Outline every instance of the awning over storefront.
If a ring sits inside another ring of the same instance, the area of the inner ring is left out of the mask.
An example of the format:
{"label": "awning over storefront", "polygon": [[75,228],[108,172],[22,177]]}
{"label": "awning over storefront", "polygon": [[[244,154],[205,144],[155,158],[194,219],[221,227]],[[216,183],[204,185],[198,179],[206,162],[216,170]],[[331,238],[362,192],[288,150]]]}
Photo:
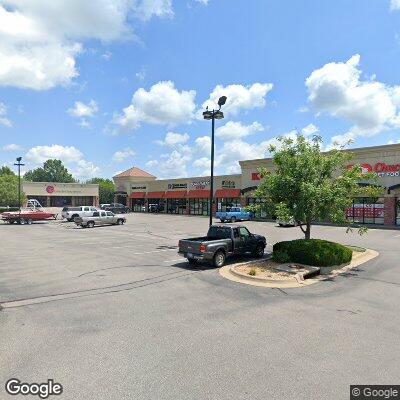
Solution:
{"label": "awning over storefront", "polygon": [[134,199],[144,199],[146,195],[146,193],[144,192],[135,192],[130,194],[129,198]]}
{"label": "awning over storefront", "polygon": [[146,196],[147,198],[152,199],[159,199],[164,198],[165,194],[165,192],[161,191],[163,192],[148,192]]}
{"label": "awning over storefront", "polygon": [[186,190],[182,190],[178,191],[166,191],[165,193],[165,197],[163,198],[170,199],[177,199],[186,198],[187,193]]}
{"label": "awning over storefront", "polygon": [[200,198],[208,199],[210,195],[210,190],[200,189],[196,190],[191,190],[188,192],[188,196],[187,196],[189,199]]}
{"label": "awning over storefront", "polygon": [[218,189],[215,194],[215,198],[236,198],[240,197],[240,189]]}

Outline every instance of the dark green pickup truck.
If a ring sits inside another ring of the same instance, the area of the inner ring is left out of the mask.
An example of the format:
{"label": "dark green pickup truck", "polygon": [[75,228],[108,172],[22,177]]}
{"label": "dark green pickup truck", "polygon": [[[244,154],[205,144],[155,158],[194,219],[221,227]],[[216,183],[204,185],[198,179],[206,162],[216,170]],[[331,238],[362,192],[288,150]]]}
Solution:
{"label": "dark green pickup truck", "polygon": [[260,258],[263,256],[266,243],[266,237],[259,235],[250,233],[246,227],[241,225],[212,225],[209,229],[207,236],[187,239],[183,239],[179,241],[179,254],[188,259],[191,264],[200,261],[205,261],[219,268],[223,266],[227,257],[237,255],[250,254]]}

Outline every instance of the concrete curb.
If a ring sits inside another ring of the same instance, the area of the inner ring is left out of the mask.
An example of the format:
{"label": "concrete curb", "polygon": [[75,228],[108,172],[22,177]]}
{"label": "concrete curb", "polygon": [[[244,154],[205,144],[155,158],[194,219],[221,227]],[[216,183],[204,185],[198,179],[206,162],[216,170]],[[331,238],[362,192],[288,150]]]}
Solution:
{"label": "concrete curb", "polygon": [[376,251],[371,249],[366,249],[366,251],[361,253],[355,253],[350,264],[346,265],[339,269],[331,271],[329,274],[316,276],[315,278],[307,279],[303,281],[297,281],[294,276],[294,280],[286,281],[276,281],[268,279],[259,278],[234,271],[235,266],[249,264],[253,261],[243,263],[238,263],[231,265],[225,266],[219,269],[220,275],[225,278],[238,283],[246,284],[260,287],[277,288],[297,288],[314,284],[321,281],[328,280],[345,273],[354,268],[378,256],[380,254]]}

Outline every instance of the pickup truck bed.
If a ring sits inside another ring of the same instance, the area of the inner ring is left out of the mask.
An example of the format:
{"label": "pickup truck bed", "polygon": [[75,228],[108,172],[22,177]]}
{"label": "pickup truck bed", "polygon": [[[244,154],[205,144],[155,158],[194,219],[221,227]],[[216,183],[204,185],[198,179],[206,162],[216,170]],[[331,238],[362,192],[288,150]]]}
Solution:
{"label": "pickup truck bed", "polygon": [[250,233],[245,226],[229,225],[213,225],[210,228],[207,236],[184,239],[179,241],[179,249],[178,253],[187,259],[191,263],[199,261],[205,261],[217,267],[222,267],[227,257],[249,253],[258,257],[262,257],[264,253],[264,249],[266,245],[266,240],[263,236]]}

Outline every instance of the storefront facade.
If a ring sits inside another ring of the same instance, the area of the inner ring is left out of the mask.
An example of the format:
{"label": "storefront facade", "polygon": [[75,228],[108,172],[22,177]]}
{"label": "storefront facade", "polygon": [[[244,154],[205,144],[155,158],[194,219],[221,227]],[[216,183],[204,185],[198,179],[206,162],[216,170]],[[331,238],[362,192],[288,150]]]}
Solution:
{"label": "storefront facade", "polygon": [[39,182],[23,182],[22,189],[28,199],[36,199],[44,207],[84,206],[99,206],[99,185],[95,184],[63,183]]}
{"label": "storefront facade", "polygon": [[[126,199],[126,203],[134,212],[158,212],[174,214],[201,215],[206,216],[209,212],[210,177],[199,177],[176,179],[160,180],[140,169],[134,167],[114,177],[117,189],[116,200],[123,193]],[[364,171],[374,173],[377,177],[378,185],[382,187],[383,193],[380,198],[355,198],[352,205],[346,212],[346,216],[351,222],[366,224],[387,225],[391,226],[400,225],[400,144],[354,149],[350,151],[355,155],[351,165],[361,165]],[[216,176],[214,182],[214,196],[213,212],[218,210],[225,211],[235,206],[260,205],[256,218],[270,220],[275,218],[273,210],[266,199],[260,199],[255,197],[254,193],[260,182],[259,168],[263,167],[268,171],[273,172],[274,168],[272,159],[240,161],[241,174],[234,175]]]}

